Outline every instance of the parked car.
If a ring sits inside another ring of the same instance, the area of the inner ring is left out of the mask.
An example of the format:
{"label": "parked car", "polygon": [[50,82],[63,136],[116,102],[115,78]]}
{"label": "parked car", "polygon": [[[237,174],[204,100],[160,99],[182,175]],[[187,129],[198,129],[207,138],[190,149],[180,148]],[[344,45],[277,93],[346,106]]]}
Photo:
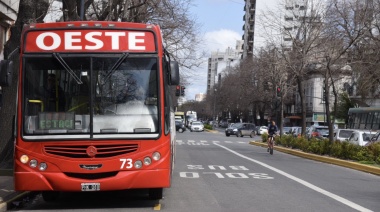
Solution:
{"label": "parked car", "polygon": [[288,135],[292,134],[292,127],[283,127],[283,133],[284,135]]}
{"label": "parked car", "polygon": [[258,127],[256,133],[258,134],[256,135],[261,135],[265,133],[268,134],[268,127],[266,126],[262,126]]}
{"label": "parked car", "polygon": [[248,136],[252,137],[256,135],[255,129],[255,125],[251,123],[233,123],[235,124],[231,124],[225,131],[225,134],[227,137],[231,135],[235,135],[238,137]]}
{"label": "parked car", "polygon": [[315,138],[321,139],[323,138],[327,138],[329,133],[329,131],[328,126],[318,126],[312,125],[308,131],[307,132],[306,136],[308,139]]}
{"label": "parked car", "polygon": [[366,146],[368,146],[375,143],[380,143],[380,131],[378,132],[374,135],[371,137],[370,142],[367,142]]}
{"label": "parked car", "polygon": [[223,128],[227,128],[228,126],[228,121],[226,120],[221,120],[219,123],[219,127]]}
{"label": "parked car", "polygon": [[198,132],[203,131],[204,131],[204,126],[202,122],[198,121],[194,121],[191,123],[190,130],[191,132],[196,131],[200,131]]}
{"label": "parked car", "polygon": [[351,135],[354,130],[355,129],[336,129],[334,132],[334,141],[347,141]]}
{"label": "parked car", "polygon": [[181,133],[185,131],[186,129],[186,128],[182,120],[182,119],[180,120],[175,120],[176,127],[176,131],[177,131]]}
{"label": "parked car", "polygon": [[372,137],[376,134],[376,131],[360,130],[354,130],[351,135],[347,141],[350,143],[362,146],[364,146],[369,142],[370,142]]}

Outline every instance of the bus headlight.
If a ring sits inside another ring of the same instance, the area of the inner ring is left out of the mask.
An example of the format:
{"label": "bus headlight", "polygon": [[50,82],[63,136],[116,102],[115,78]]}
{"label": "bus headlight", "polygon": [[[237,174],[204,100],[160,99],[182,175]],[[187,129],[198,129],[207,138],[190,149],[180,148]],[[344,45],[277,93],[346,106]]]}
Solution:
{"label": "bus headlight", "polygon": [[138,169],[142,167],[142,161],[138,160],[139,161],[135,161],[134,166],[134,167]]}
{"label": "bus headlight", "polygon": [[152,156],[153,160],[158,161],[159,160],[161,156],[159,152],[154,152]]}
{"label": "bus headlight", "polygon": [[29,157],[26,155],[22,155],[20,158],[20,162],[24,164],[25,164],[29,161]]}
{"label": "bus headlight", "polygon": [[144,160],[144,165],[150,165],[152,161],[150,157],[145,157]]}
{"label": "bus headlight", "polygon": [[41,171],[45,171],[47,168],[47,164],[43,162],[41,164],[40,162],[39,169]]}
{"label": "bus headlight", "polygon": [[37,167],[38,163],[37,160],[33,159],[31,161],[30,159],[29,166],[33,168]]}

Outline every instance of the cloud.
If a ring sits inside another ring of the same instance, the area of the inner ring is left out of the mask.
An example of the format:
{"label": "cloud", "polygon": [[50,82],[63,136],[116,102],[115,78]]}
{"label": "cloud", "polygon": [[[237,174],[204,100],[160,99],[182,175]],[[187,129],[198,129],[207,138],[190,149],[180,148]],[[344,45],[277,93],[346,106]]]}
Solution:
{"label": "cloud", "polygon": [[[224,29],[220,29],[220,30],[208,32],[204,34],[203,40],[203,44],[204,48],[200,50],[206,52],[208,57],[210,57],[212,52],[218,51],[223,52],[229,47],[236,49],[235,48],[237,40],[241,40],[241,35],[235,31]],[[204,62],[196,71],[198,76],[192,77],[191,83],[186,90],[186,96],[187,100],[195,100],[195,94],[202,93],[207,93],[207,65],[208,58],[204,58]]]}
{"label": "cloud", "polygon": [[225,51],[228,47],[233,47],[233,49],[236,45],[236,41],[241,39],[242,38],[240,34],[234,31],[226,29],[220,29],[220,30],[208,32],[204,35],[205,47],[205,51],[210,53],[210,55],[212,51],[221,51],[221,52]]}

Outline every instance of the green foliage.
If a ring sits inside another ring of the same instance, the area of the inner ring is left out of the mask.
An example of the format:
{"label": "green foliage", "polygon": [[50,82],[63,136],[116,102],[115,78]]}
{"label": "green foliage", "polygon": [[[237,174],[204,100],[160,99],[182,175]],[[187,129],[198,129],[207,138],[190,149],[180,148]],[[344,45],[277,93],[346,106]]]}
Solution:
{"label": "green foliage", "polygon": [[210,130],[214,129],[213,128],[213,126],[209,124],[204,124],[204,128]]}
{"label": "green foliage", "polygon": [[263,142],[267,142],[268,136],[269,135],[265,133],[261,135],[262,141]]}
{"label": "green foliage", "polygon": [[[313,138],[309,140],[303,137],[295,137],[287,135],[280,136],[276,137],[276,144],[282,146],[295,149],[299,149],[305,152],[321,155],[327,155],[338,158],[342,159],[358,161],[368,164],[380,164],[380,143],[376,143],[369,146],[364,147],[346,142],[341,142],[337,141],[332,143],[327,139],[323,139],[321,140]],[[265,134],[261,136],[265,143],[269,135]]]}

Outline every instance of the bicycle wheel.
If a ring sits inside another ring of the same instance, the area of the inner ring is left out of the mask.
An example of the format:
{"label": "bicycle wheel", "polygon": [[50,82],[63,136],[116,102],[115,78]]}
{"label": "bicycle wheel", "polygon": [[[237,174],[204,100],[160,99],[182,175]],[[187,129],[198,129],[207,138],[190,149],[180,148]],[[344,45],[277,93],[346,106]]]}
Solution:
{"label": "bicycle wheel", "polygon": [[269,151],[272,156],[273,154],[273,137],[272,136],[270,140],[270,144],[269,147],[270,145]]}

